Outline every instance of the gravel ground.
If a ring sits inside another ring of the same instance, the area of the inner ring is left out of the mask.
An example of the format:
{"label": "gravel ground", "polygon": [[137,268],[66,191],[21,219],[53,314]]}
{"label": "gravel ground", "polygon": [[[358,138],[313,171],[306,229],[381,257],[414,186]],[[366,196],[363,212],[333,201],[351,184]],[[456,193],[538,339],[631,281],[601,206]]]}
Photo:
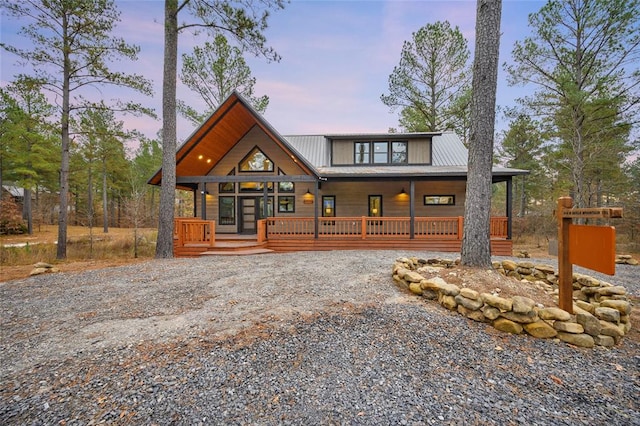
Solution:
{"label": "gravel ground", "polygon": [[[3,424],[308,424],[431,424],[640,425],[640,338],[631,335],[615,348],[578,349],[559,342],[505,334],[407,294],[395,286],[389,274],[394,258],[415,253],[388,251],[336,251],[157,261],[79,273],[58,273],[1,283],[0,418]],[[636,303],[640,294],[640,268],[618,265],[616,277],[605,277],[608,282],[625,286]],[[418,253],[418,257],[455,257],[450,253]],[[637,322],[638,307],[632,317]]]}

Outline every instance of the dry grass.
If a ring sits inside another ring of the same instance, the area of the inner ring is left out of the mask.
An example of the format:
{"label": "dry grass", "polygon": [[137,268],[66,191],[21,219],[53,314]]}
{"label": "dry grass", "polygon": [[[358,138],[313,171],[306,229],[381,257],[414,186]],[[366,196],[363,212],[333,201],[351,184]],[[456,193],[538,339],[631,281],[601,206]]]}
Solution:
{"label": "dry grass", "polygon": [[[67,259],[63,261],[56,260],[56,242],[58,234],[57,226],[47,225],[35,230],[33,235],[22,235],[0,236],[0,281],[4,281],[27,276],[36,262],[45,262],[53,264],[61,270],[70,271],[119,265],[152,258],[154,254],[157,231],[153,229],[138,229],[138,258],[134,258],[134,229],[124,228],[110,228],[108,233],[103,233],[101,228],[94,228],[90,231],[88,227],[69,226],[67,232]],[[18,244],[22,246],[12,246]]]}

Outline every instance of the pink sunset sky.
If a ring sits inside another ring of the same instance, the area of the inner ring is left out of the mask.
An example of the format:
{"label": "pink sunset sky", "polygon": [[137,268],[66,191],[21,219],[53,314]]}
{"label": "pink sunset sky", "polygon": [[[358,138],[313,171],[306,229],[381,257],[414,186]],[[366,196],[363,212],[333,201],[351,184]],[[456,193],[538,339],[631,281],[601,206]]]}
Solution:
{"label": "pink sunset sky", "polygon": [[[476,2],[426,0],[402,1],[293,1],[283,10],[272,13],[266,33],[268,43],[283,57],[279,63],[267,63],[263,58],[247,57],[248,62],[257,81],[255,88],[256,95],[269,95],[270,101],[265,117],[281,134],[306,134],[368,132],[383,132],[398,125],[397,112],[392,112],[379,98],[388,89],[388,77],[399,61],[403,42],[424,25],[445,20],[458,27],[467,39],[472,55],[474,47]],[[123,100],[135,100],[153,108],[161,116],[164,2],[152,0],[117,0],[116,4],[121,13],[121,22],[117,25],[116,34],[141,48],[138,62],[122,64],[128,72],[140,74],[153,81],[155,93],[151,98],[127,91],[118,91],[116,96]],[[528,15],[543,7],[543,1],[503,0],[500,64],[510,60],[513,43],[529,35]],[[498,87],[498,106],[513,106],[517,98],[529,93],[533,88],[509,87],[501,66]],[[2,16],[1,37],[4,43],[25,47],[27,40],[18,34],[22,22]],[[138,130],[153,139],[161,127],[160,119],[124,117],[126,128]],[[0,84],[4,86],[13,80],[15,74],[29,71],[16,65],[17,58],[2,51]],[[193,46],[204,39],[182,32],[179,41],[179,53],[190,53]],[[178,83],[178,97],[193,106],[203,106],[197,95]],[[178,119],[179,144],[195,130],[194,126],[185,120]],[[110,99],[116,95],[103,90],[93,92]],[[498,116],[497,131],[504,129],[505,125]]]}

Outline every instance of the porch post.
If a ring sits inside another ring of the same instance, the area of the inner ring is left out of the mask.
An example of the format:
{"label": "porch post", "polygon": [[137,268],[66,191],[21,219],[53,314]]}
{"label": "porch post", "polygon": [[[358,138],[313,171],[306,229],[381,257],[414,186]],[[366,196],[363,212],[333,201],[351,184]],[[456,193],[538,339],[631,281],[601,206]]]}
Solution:
{"label": "porch post", "polygon": [[197,202],[198,198],[197,197],[198,191],[198,187],[196,187],[193,191],[193,216],[194,218],[197,217],[197,208],[198,204]]}
{"label": "porch post", "polygon": [[410,239],[414,239],[415,235],[415,210],[414,203],[415,187],[415,183],[412,179],[410,182],[409,198],[411,199],[409,200],[410,206]]}
{"label": "porch post", "polygon": [[512,239],[512,178],[513,177],[509,176],[506,182],[506,205],[507,227],[507,239],[510,240]]}
{"label": "porch post", "polygon": [[200,190],[201,194],[201,218],[202,220],[206,220],[206,183],[202,181],[199,185]]}
{"label": "porch post", "polygon": [[268,218],[268,182],[264,180],[263,185],[263,218]]}
{"label": "porch post", "polygon": [[320,199],[319,201],[319,181],[317,180],[315,181],[314,194],[314,239],[318,239],[319,231],[319,205],[321,201]]}

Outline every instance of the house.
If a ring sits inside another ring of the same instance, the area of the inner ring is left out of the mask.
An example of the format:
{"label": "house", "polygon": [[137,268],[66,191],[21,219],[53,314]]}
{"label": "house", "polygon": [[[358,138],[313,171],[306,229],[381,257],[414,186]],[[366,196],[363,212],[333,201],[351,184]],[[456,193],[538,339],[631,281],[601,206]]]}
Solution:
{"label": "house", "polygon": [[[193,218],[176,218],[175,256],[188,255],[231,247],[231,240],[244,241],[244,246],[278,251],[382,248],[451,251],[459,251],[462,238],[467,169],[467,149],[453,132],[370,134],[334,134],[283,136],[252,108],[242,96],[234,92],[220,106],[184,143],[176,152],[176,186],[193,192],[195,209]],[[506,185],[505,215],[491,218],[492,254],[511,255],[511,194],[512,176],[527,173],[523,170],[493,167],[493,183]],[[154,185],[161,185],[162,169],[148,181]]]}

